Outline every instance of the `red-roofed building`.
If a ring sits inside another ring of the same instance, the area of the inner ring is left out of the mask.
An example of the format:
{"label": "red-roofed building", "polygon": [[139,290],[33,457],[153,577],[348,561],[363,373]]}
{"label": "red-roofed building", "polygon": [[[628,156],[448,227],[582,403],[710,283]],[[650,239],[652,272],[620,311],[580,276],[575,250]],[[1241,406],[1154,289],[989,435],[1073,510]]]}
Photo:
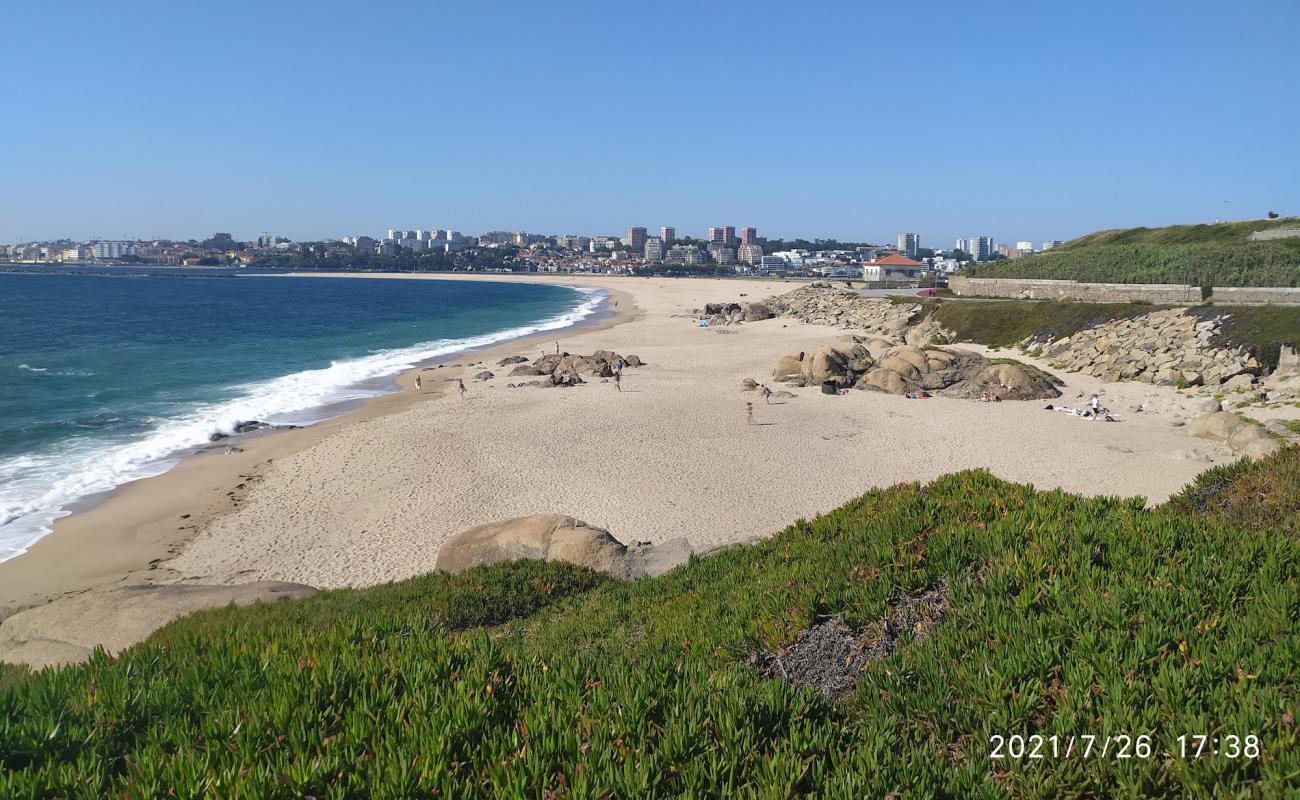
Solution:
{"label": "red-roofed building", "polygon": [[886,255],[878,256],[863,264],[863,279],[870,282],[889,282],[898,283],[915,281],[919,280],[927,269],[925,264],[897,253],[893,253]]}

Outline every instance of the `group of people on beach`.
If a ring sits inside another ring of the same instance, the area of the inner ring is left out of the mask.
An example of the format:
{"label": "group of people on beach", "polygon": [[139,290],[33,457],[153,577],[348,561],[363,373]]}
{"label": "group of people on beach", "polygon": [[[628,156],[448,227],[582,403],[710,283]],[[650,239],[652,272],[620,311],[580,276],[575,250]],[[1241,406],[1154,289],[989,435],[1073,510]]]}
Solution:
{"label": "group of people on beach", "polygon": [[1078,409],[1066,406],[1058,406],[1051,404],[1045,405],[1045,410],[1062,412],[1094,421],[1101,419],[1107,422],[1117,422],[1118,418],[1107,408],[1101,405],[1099,394],[1093,393],[1086,408]]}

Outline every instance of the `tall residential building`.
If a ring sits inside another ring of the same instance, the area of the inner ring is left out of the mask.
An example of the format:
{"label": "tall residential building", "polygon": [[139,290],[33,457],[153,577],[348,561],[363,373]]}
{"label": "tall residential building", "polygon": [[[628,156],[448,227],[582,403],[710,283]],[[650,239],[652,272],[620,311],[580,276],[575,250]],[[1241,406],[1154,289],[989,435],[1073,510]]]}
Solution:
{"label": "tall residential building", "polygon": [[910,258],[914,259],[918,257],[920,246],[920,241],[919,234],[915,233],[903,233],[898,236],[898,241],[897,245],[900,252]]}
{"label": "tall residential building", "polygon": [[977,261],[986,261],[995,253],[993,238],[988,236],[976,236],[965,240],[968,246],[964,249]]}
{"label": "tall residential building", "polygon": [[[657,263],[663,260],[663,241],[658,237],[646,237],[643,245],[644,259],[646,263]],[[645,229],[641,229],[643,236]]]}
{"label": "tall residential building", "polygon": [[647,229],[643,227],[629,227],[627,243],[634,252],[639,252],[645,248],[647,239]]}
{"label": "tall residential building", "polygon": [[742,244],[738,250],[738,260],[743,263],[752,264],[757,264],[761,263],[763,255],[763,250],[762,246],[756,243]]}
{"label": "tall residential building", "polygon": [[97,241],[92,244],[92,254],[95,259],[115,259],[135,254],[135,244],[127,241]]}
{"label": "tall residential building", "polygon": [[676,239],[675,227],[661,227],[660,237],[666,246],[670,246]]}
{"label": "tall residential building", "polygon": [[712,244],[725,244],[725,229],[721,227],[710,227],[708,230],[708,241]]}
{"label": "tall residential building", "polygon": [[1033,246],[1032,242],[1025,240],[1021,240],[1016,243],[1016,249],[1027,252],[1033,252]]}
{"label": "tall residential building", "polygon": [[725,244],[729,246],[735,246],[739,241],[736,235],[736,230],[734,226],[725,226],[723,229],[723,239]]}
{"label": "tall residential building", "polygon": [[757,231],[755,227],[745,227],[741,229],[741,245],[752,245],[757,244]]}

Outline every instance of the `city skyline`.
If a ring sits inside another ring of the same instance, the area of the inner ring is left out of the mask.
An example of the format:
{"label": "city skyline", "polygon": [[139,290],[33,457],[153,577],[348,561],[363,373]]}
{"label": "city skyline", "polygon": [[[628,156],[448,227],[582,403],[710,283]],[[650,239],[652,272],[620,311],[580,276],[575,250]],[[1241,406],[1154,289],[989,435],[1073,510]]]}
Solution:
{"label": "city skyline", "polygon": [[[1273,78],[1295,73],[1300,60],[1288,37],[1300,18],[1300,5],[1281,1],[1253,3],[1225,27],[1215,2],[1097,3],[1087,7],[993,8],[945,1],[905,7],[722,4],[710,14],[728,25],[724,38],[698,23],[666,38],[645,16],[692,20],[696,7],[665,2],[652,9],[578,5],[512,8],[506,16],[485,5],[430,8],[408,1],[367,9],[344,3],[230,4],[216,26],[203,9],[138,3],[77,7],[74,25],[64,3],[18,4],[7,18],[12,30],[60,30],[57,59],[42,36],[14,36],[0,55],[0,89],[20,123],[0,129],[0,166],[15,191],[0,196],[0,240],[198,238],[215,229],[248,239],[269,230],[301,241],[383,230],[395,221],[435,220],[458,229],[617,232],[638,220],[664,220],[695,236],[724,216],[747,221],[771,236],[890,242],[903,230],[937,243],[992,230],[998,239],[1065,240],[1099,229],[1299,214],[1300,159],[1276,132],[1297,128],[1300,109],[1278,100]],[[1247,114],[1201,118],[1209,97],[1266,115],[1264,126]],[[913,32],[890,45],[906,58],[870,58],[874,35]],[[667,91],[680,102],[660,107],[643,101]],[[970,114],[969,95],[989,98],[984,111]]]}

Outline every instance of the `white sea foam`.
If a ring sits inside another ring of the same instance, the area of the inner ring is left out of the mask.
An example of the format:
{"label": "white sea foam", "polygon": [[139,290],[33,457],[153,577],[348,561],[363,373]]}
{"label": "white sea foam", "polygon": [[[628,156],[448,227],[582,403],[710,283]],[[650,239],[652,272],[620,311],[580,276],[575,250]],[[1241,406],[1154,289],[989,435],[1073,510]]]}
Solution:
{"label": "white sea foam", "polygon": [[113,489],[130,481],[162,473],[174,465],[185,452],[209,442],[212,433],[232,433],[237,422],[252,420],[300,424],[322,420],[324,407],[367,398],[383,391],[374,385],[375,380],[396,374],[425,361],[535,333],[567,327],[595,313],[605,295],[597,289],[577,288],[583,296],[579,305],[570,311],[533,324],[467,338],[438,340],[379,352],[363,357],[335,362],[325,368],[294,373],[270,380],[239,386],[233,399],[198,407],[172,418],[158,420],[147,434],[126,442],[70,441],[41,452],[0,460],[0,562],[20,554],[48,532],[53,521],[70,513],[68,506],[83,498]]}

